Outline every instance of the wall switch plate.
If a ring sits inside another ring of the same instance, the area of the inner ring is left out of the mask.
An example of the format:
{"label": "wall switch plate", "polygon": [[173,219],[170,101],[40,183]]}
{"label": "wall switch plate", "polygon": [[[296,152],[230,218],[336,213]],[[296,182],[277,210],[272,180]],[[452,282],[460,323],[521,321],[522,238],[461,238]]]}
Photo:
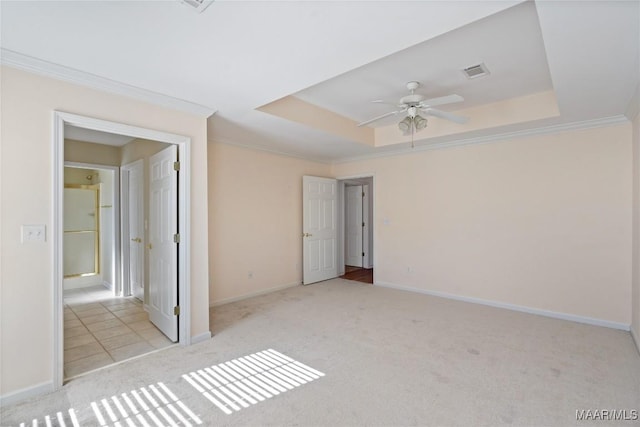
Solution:
{"label": "wall switch plate", "polygon": [[35,242],[46,242],[46,225],[22,225],[21,230],[21,237],[22,243]]}

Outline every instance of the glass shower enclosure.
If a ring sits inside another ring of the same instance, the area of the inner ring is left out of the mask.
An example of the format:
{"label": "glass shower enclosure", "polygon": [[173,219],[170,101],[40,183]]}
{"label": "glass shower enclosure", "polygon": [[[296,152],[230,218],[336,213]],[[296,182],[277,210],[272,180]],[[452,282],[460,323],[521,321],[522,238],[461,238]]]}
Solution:
{"label": "glass shower enclosure", "polygon": [[100,274],[100,221],[99,217],[100,185],[64,184],[64,214],[63,269],[65,278],[93,276]]}

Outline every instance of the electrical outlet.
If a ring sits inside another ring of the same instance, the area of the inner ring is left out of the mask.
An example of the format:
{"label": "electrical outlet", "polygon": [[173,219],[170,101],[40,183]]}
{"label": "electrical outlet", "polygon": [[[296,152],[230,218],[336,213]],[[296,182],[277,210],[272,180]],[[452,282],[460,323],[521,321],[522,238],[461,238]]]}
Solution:
{"label": "electrical outlet", "polygon": [[22,243],[35,242],[46,242],[46,229],[45,225],[22,225],[21,230],[21,239]]}

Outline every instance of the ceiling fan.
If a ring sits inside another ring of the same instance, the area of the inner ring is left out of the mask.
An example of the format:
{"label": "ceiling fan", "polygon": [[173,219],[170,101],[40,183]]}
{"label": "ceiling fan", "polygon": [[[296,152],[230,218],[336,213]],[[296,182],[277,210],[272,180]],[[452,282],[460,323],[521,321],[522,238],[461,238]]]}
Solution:
{"label": "ceiling fan", "polygon": [[366,125],[389,116],[395,115],[406,112],[407,116],[403,120],[399,122],[398,126],[405,136],[426,128],[428,120],[417,113],[421,112],[428,116],[432,116],[452,121],[461,124],[466,122],[468,118],[433,108],[435,106],[461,102],[465,99],[459,95],[454,94],[435,98],[427,99],[422,95],[415,93],[415,90],[422,85],[416,81],[410,81],[406,86],[410,93],[400,99],[398,103],[388,102],[380,100],[372,101],[374,103],[393,105],[397,110],[389,112],[358,124],[358,127]]}

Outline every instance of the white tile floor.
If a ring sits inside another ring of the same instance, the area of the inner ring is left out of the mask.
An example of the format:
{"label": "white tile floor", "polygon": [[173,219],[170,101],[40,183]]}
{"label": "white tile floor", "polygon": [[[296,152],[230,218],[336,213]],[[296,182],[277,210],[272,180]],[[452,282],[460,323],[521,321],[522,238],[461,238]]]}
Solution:
{"label": "white tile floor", "polygon": [[66,380],[86,372],[172,345],[173,343],[167,338],[150,322],[141,302],[133,297],[114,297],[111,291],[101,285],[64,291],[64,375]]}

